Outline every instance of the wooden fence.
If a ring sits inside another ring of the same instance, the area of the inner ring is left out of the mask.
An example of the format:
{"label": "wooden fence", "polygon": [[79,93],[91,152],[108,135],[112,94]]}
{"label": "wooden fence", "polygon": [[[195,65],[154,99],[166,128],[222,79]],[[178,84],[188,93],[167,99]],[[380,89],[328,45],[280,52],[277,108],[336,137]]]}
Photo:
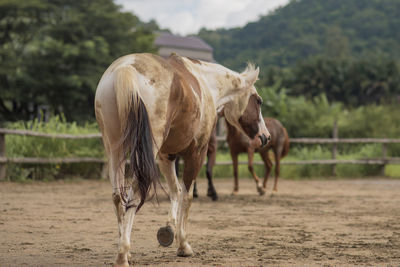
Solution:
{"label": "wooden fence", "polygon": [[[281,164],[286,165],[325,164],[332,165],[332,175],[336,175],[336,164],[370,164],[381,165],[383,171],[382,175],[384,175],[384,169],[387,164],[400,164],[400,158],[391,158],[387,157],[387,144],[400,143],[400,139],[357,138],[291,138],[290,143],[311,144],[332,144],[332,159],[297,161],[282,161]],[[20,158],[6,158],[6,152],[5,135],[21,135],[48,138],[77,139],[84,139],[101,138],[100,134],[73,135],[67,134],[48,134],[24,130],[13,130],[0,128],[0,180],[4,180],[6,176],[6,169],[7,163],[49,164],[72,163],[83,163],[85,162],[105,164],[106,159],[88,157],[70,158],[32,158],[28,157]],[[340,160],[336,159],[337,149],[337,144],[355,144],[358,143],[369,143],[382,144],[382,157],[373,159],[372,158],[360,159]],[[230,161],[219,162],[215,165],[229,165],[233,163]],[[225,137],[219,135],[216,139],[220,142],[225,142]],[[255,161],[254,164],[259,165],[263,165],[263,161]],[[240,160],[239,164],[246,164],[248,163]]]}

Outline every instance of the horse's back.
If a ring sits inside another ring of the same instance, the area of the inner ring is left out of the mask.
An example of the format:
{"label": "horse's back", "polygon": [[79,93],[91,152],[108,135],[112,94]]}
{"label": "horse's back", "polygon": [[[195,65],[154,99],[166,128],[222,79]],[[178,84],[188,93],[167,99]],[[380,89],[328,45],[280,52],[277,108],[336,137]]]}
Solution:
{"label": "horse's back", "polygon": [[153,135],[157,141],[157,145],[163,153],[175,154],[188,147],[191,142],[196,139],[195,143],[207,145],[216,117],[214,104],[210,94],[205,86],[200,84],[196,76],[188,66],[189,61],[175,54],[166,59],[153,54],[143,53],[124,56],[114,61],[104,73],[99,83],[96,93],[96,114],[99,114],[98,120],[103,122],[107,120],[116,121],[117,125],[120,119],[118,115],[117,90],[127,90],[123,87],[115,88],[115,75],[123,68],[133,69],[135,86],[139,96],[145,104],[151,124]]}
{"label": "horse's back", "polygon": [[279,120],[272,118],[264,118],[265,123],[271,135],[271,139],[270,146],[267,146],[267,149],[271,148],[275,151],[280,151],[281,155],[279,156],[283,157],[286,156],[289,150],[289,139],[288,134],[286,129]]}

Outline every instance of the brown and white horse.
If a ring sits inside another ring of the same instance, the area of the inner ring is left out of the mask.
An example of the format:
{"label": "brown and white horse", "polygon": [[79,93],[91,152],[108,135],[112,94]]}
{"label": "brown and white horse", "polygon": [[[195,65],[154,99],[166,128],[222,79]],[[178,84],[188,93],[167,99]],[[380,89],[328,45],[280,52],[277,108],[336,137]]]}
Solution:
{"label": "brown and white horse", "polygon": [[[261,116],[260,109],[261,99],[254,86],[259,70],[250,65],[243,73],[239,74],[220,65],[186,58],[173,54],[167,60],[153,54],[133,54],[119,58],[113,62],[103,75],[98,85],[95,100],[95,111],[109,162],[109,174],[113,191],[112,195],[119,228],[119,240],[116,266],[128,266],[131,231],[135,215],[143,204],[151,188],[155,188],[158,181],[156,158],[158,158],[158,165],[168,184],[171,207],[167,224],[169,230],[160,235],[159,242],[167,235],[169,240],[176,238],[178,249],[177,256],[189,256],[193,253],[186,236],[186,225],[192,198],[191,187],[202,165],[210,136],[216,122],[217,112],[224,110],[225,118],[239,130],[249,136],[253,147],[260,147],[266,144],[270,135]],[[176,156],[181,156],[184,162],[183,179],[183,188],[178,181],[174,168]],[[124,184],[126,157],[130,159],[130,166],[134,180],[133,186],[126,188]]]}

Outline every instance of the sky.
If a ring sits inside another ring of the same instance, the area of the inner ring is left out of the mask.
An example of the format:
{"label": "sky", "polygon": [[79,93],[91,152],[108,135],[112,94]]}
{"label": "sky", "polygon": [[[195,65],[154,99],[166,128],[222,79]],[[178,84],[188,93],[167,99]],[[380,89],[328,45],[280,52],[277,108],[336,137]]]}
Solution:
{"label": "sky", "polygon": [[245,25],[249,22],[257,20],[261,15],[265,15],[274,10],[278,7],[287,4],[290,0],[116,0],[116,3],[122,5],[124,11],[130,11],[139,17],[142,21],[147,22],[154,19],[161,28],[168,28],[175,34],[183,35],[196,34],[203,27],[210,29],[240,27]]}

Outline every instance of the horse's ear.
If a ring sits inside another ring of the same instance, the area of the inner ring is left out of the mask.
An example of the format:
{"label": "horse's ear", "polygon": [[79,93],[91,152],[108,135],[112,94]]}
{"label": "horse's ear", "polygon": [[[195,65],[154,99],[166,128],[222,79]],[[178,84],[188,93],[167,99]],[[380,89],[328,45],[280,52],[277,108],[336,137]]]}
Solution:
{"label": "horse's ear", "polygon": [[242,76],[243,76],[245,80],[246,88],[250,87],[250,86],[254,85],[254,84],[258,79],[259,72],[259,68],[258,66],[255,70],[253,66],[250,67],[250,65],[243,74],[242,72]]}

